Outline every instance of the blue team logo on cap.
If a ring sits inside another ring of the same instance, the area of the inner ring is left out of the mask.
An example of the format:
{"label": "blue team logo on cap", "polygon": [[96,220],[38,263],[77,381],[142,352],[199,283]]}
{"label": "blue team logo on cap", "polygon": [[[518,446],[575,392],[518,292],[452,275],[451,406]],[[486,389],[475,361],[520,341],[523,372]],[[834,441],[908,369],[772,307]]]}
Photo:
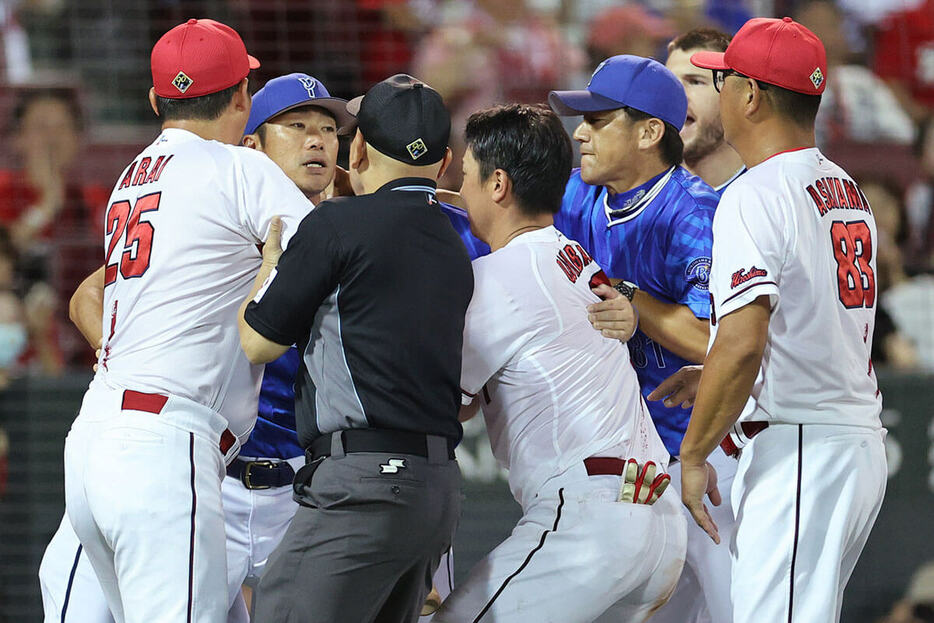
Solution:
{"label": "blue team logo on cap", "polygon": [[704,257],[700,257],[692,261],[685,270],[686,281],[699,290],[707,291],[709,286],[709,276],[712,263],[710,258]]}
{"label": "blue team logo on cap", "polygon": [[306,75],[301,75],[297,77],[299,81],[306,90],[309,98],[313,98],[317,97],[315,93],[315,88],[318,82],[313,78]]}
{"label": "blue team logo on cap", "polygon": [[589,89],[595,76],[606,66],[610,59],[605,59],[598,65],[592,74],[589,82],[588,83],[587,88]]}

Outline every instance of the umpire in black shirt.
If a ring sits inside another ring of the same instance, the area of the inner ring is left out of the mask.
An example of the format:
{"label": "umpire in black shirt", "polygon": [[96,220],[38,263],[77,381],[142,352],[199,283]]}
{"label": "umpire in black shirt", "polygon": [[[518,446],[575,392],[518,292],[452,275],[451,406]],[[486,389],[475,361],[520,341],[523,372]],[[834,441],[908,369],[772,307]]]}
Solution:
{"label": "umpire in black shirt", "polygon": [[406,623],[416,621],[442,553],[449,547],[460,510],[460,474],[453,452],[463,433],[457,418],[464,318],[474,285],[468,254],[435,197],[436,181],[450,162],[450,118],[438,93],[408,75],[397,75],[374,86],[366,95],[348,103],[348,110],[358,118],[358,130],[350,149],[350,177],[358,195],[322,202],[304,219],[274,269],[270,252],[240,320],[241,343],[252,363],[270,362],[296,342],[303,357],[296,385],[296,428],[308,462],[295,476],[294,489],[299,508],[280,545],[269,560],[257,593],[256,623]]}

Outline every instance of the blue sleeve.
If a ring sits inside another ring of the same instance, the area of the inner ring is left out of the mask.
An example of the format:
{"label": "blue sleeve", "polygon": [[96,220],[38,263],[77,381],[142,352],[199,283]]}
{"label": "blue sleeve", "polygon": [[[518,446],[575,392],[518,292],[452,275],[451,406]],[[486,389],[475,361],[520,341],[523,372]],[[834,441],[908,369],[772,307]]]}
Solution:
{"label": "blue sleeve", "polygon": [[582,200],[582,195],[586,194],[589,187],[581,180],[579,167],[572,171],[563,196],[561,207],[554,217],[556,228],[570,239],[579,241],[583,238],[581,234],[582,222],[582,210],[586,202]]}
{"label": "blue sleeve", "polygon": [[665,274],[669,280],[667,286],[678,302],[689,307],[696,317],[705,319],[709,317],[709,296],[708,289],[712,252],[712,232],[713,208],[703,205],[697,205],[677,216],[673,223],[668,253],[665,260]]}
{"label": "blue sleeve", "polygon": [[474,236],[471,231],[467,214],[464,210],[455,206],[442,202],[441,205],[442,210],[448,217],[451,223],[463,242],[468,252],[471,261],[479,257],[490,254],[489,246]]}

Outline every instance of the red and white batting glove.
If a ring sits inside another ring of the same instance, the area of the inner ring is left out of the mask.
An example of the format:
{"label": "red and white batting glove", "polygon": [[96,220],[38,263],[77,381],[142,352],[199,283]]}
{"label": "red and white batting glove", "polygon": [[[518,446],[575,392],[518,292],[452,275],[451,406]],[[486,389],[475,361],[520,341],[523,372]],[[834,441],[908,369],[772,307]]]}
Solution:
{"label": "red and white batting glove", "polygon": [[657,474],[657,468],[654,462],[648,461],[642,466],[633,458],[629,458],[623,476],[618,501],[650,505],[657,501],[670,483],[670,476],[666,473]]}

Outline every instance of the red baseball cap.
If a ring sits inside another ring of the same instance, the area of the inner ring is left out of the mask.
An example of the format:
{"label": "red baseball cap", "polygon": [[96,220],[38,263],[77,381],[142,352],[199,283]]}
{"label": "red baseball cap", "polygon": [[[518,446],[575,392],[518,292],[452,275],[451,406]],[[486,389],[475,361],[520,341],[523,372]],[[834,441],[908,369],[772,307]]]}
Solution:
{"label": "red baseball cap", "polygon": [[822,94],[825,88],[827,72],[826,52],[820,39],[807,28],[787,17],[781,19],[765,18],[756,18],[748,20],[735,35],[724,53],[704,51],[693,54],[690,60],[696,66],[709,69],[722,70],[730,69],[754,79],[800,93],[812,95]]}
{"label": "red baseball cap", "polygon": [[185,23],[174,27],[160,38],[153,47],[151,58],[151,70],[155,92],[158,96],[171,99],[193,98],[217,92],[238,84],[252,69],[260,67],[259,61],[248,54],[240,35],[229,26],[210,19],[190,19]]}

